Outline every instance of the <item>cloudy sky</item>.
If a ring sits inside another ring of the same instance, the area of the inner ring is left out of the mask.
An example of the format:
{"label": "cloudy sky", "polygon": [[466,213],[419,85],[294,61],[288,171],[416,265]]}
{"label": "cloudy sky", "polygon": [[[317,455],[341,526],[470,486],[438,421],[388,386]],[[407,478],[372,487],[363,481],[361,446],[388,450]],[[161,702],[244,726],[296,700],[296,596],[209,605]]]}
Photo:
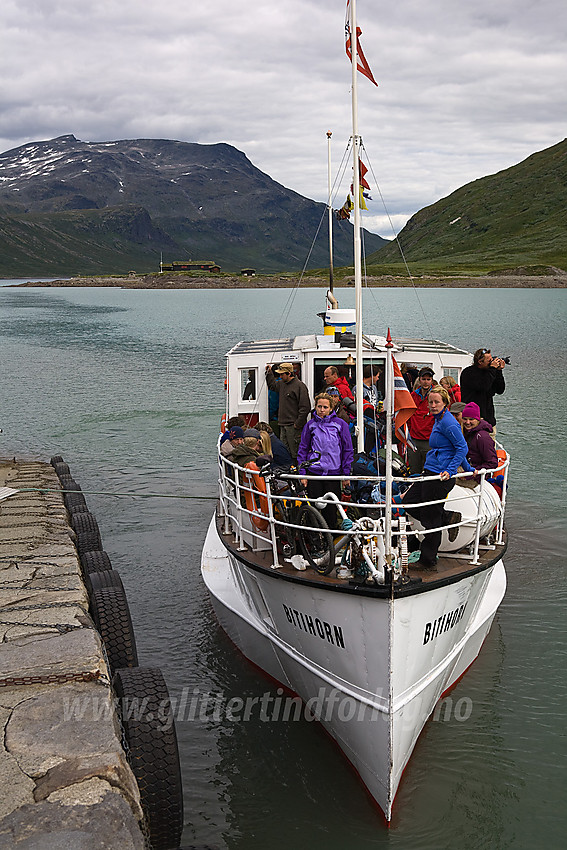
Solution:
{"label": "cloudy sky", "polygon": [[[324,201],[327,193],[326,130],[333,131],[333,160],[337,169],[350,136],[350,66],[344,51],[345,0],[204,0],[1,0],[0,17],[0,151],[69,133],[86,142],[136,138],[166,138],[203,143],[228,142],[246,153],[250,160],[280,183],[308,197]],[[369,166],[379,185],[390,219],[398,231],[413,213],[468,182],[507,167],[565,138],[567,111],[567,2],[561,0],[394,0],[357,0],[362,45],[379,87],[359,75],[360,127]],[[364,224],[389,239],[393,233],[376,189]],[[334,206],[342,205],[350,179],[346,174]]]}

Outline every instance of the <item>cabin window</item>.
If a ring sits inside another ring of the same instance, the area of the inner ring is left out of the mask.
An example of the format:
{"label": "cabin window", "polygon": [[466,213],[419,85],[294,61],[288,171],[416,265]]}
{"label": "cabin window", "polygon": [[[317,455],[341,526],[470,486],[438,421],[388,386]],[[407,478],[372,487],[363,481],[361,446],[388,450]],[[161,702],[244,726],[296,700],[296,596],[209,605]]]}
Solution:
{"label": "cabin window", "polygon": [[459,375],[460,371],[458,367],[443,367],[443,377],[449,376],[455,379],[458,384],[459,381]]}
{"label": "cabin window", "polygon": [[[323,376],[325,371],[328,366],[336,366],[339,371],[339,375],[344,375],[350,387],[354,387],[356,382],[356,365],[345,366],[346,354],[340,360],[335,357],[331,357],[322,359],[317,359],[314,364],[314,394],[323,391],[327,385],[326,384]],[[374,367],[377,373],[381,373],[377,383],[379,389],[384,397],[384,382],[385,362],[383,358],[364,359],[364,366],[370,365]]]}
{"label": "cabin window", "polygon": [[247,369],[239,369],[239,375],[240,397],[241,401],[252,401],[257,399],[257,387],[258,383],[257,378],[257,368]]}

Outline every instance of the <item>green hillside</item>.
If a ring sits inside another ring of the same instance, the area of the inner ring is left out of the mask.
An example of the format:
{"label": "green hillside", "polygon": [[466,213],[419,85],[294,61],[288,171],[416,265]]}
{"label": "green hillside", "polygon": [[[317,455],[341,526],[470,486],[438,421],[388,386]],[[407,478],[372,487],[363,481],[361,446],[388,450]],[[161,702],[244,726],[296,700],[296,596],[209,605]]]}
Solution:
{"label": "green hillside", "polygon": [[[532,155],[517,165],[463,186],[448,196],[415,214],[400,233],[398,239],[406,259],[416,272],[485,273],[505,268],[554,266],[567,269],[567,140]],[[392,242],[372,254],[367,260],[371,273],[379,269],[394,270],[401,261],[398,244]]]}

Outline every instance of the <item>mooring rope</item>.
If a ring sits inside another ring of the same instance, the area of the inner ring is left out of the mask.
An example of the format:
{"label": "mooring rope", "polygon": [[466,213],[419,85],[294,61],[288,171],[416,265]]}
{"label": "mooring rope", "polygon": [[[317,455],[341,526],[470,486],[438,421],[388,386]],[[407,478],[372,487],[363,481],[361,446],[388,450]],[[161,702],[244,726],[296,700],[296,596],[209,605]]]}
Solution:
{"label": "mooring rope", "polygon": [[142,494],[129,492],[123,493],[83,490],[68,490],[57,488],[14,488],[19,493],[35,492],[43,494],[51,493],[87,495],[93,495],[113,497],[152,498],[158,498],[181,499],[189,500],[193,499],[198,500],[211,500],[218,501],[218,496],[200,495],[167,494],[155,493]]}

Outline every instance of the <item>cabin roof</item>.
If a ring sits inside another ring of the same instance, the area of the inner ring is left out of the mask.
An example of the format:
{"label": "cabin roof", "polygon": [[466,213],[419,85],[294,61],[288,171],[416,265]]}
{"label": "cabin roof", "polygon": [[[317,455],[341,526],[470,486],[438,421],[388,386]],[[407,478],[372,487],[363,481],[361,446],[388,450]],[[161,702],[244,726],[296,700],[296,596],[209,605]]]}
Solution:
{"label": "cabin roof", "polygon": [[[322,335],[304,335],[290,338],[240,341],[228,352],[226,356],[263,354],[273,352],[286,353],[284,352],[313,350],[326,351],[352,351],[352,349],[343,348],[334,341],[334,337]],[[429,353],[446,354],[468,354],[467,351],[438,340],[430,340],[414,338],[395,338],[393,342],[395,351],[410,351],[414,354],[425,354]],[[385,351],[386,340],[383,336],[365,335],[363,346],[365,351]]]}
{"label": "cabin roof", "polygon": [[437,340],[430,340],[415,338],[398,338],[393,340],[396,347],[401,351],[409,349],[416,352],[428,352],[458,354],[470,354],[466,350],[458,348],[448,343]]}
{"label": "cabin roof", "polygon": [[229,351],[226,355],[236,355],[261,353],[273,351],[289,351],[293,350],[294,338],[286,338],[284,339],[258,340],[246,341],[240,342]]}

